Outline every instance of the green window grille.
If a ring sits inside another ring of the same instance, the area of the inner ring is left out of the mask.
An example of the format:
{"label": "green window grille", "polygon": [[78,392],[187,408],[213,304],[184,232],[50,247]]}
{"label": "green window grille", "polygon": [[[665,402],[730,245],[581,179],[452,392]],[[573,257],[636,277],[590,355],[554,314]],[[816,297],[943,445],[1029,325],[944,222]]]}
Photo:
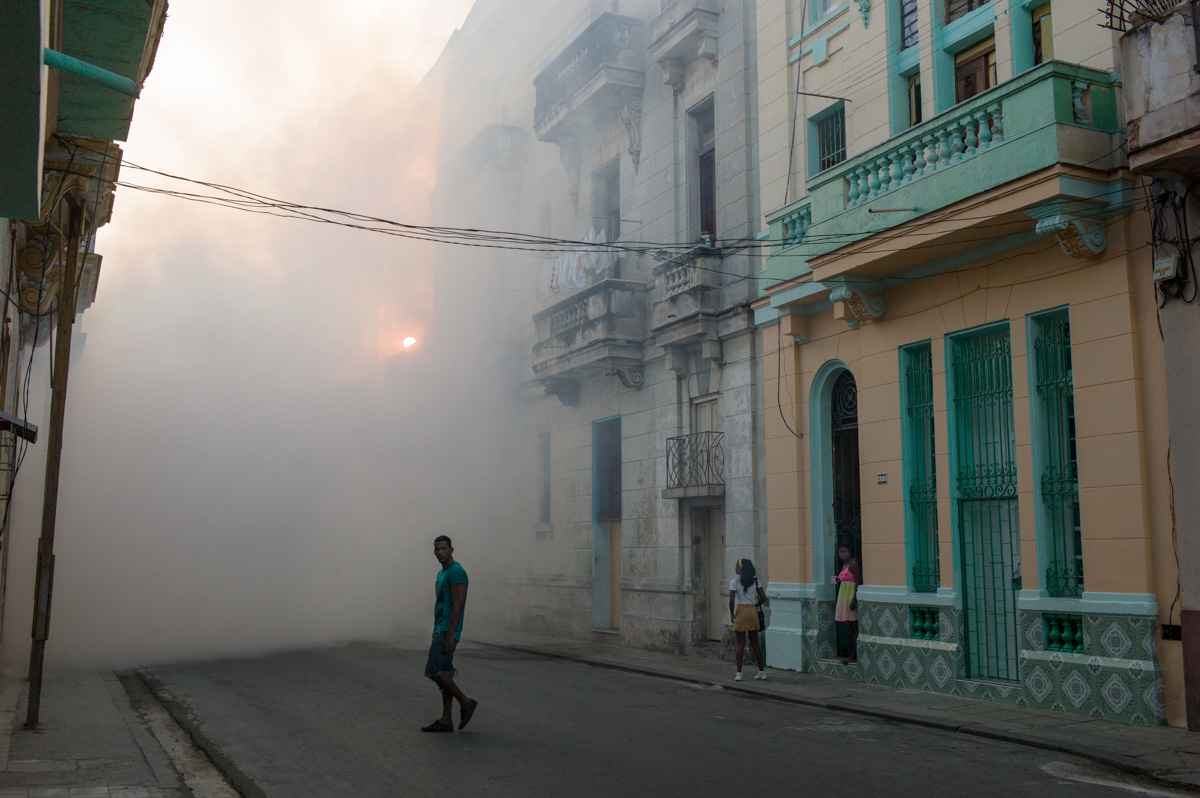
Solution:
{"label": "green window grille", "polygon": [[822,117],[816,123],[818,139],[818,170],[822,171],[846,160],[845,113],[844,108],[840,107],[837,110]]}
{"label": "green window grille", "polygon": [[1035,423],[1035,462],[1038,474],[1037,488],[1040,500],[1038,522],[1046,564],[1044,574],[1044,589],[1049,596],[1064,597],[1080,596],[1084,588],[1080,511],[1069,319],[1065,310],[1060,310],[1032,318],[1034,389],[1032,398]]}
{"label": "green window grille", "polygon": [[948,346],[951,429],[951,486],[955,512],[955,533],[959,543],[964,619],[964,639],[969,677],[1009,681],[1018,679],[1016,597],[1021,587],[1021,572],[1010,336],[1007,324],[950,338]]}
{"label": "green window grille", "polygon": [[1061,614],[1047,613],[1043,615],[1046,649],[1053,652],[1080,654],[1084,653],[1084,646],[1082,616],[1075,614]]}
{"label": "green window grille", "polygon": [[906,528],[912,589],[916,592],[935,592],[941,584],[937,532],[937,509],[931,344],[927,342],[906,347],[900,351],[903,373],[902,402],[906,519]]}
{"label": "green window grille", "polygon": [[939,612],[937,608],[927,607],[910,607],[911,629],[911,638],[923,640],[938,640],[940,636],[940,627]]}

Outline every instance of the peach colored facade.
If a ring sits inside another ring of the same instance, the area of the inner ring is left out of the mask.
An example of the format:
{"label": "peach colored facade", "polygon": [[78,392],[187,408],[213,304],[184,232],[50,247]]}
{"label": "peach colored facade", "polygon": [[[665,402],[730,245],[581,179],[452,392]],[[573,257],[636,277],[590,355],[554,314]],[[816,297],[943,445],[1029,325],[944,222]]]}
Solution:
{"label": "peach colored facade", "polygon": [[[1183,723],[1181,644],[1160,637],[1161,624],[1176,624],[1179,571],[1172,536],[1164,363],[1140,184],[1123,162],[1115,75],[1119,52],[1089,5],[995,0],[953,20],[940,0],[916,2],[918,42],[901,48],[897,27],[908,3],[763,0],[758,3],[762,194],[770,235],[755,316],[762,336],[767,530],[771,588],[777,619],[767,637],[771,665],[1147,723]],[[979,607],[966,563],[983,532],[965,523],[963,419],[955,420],[955,372],[947,352],[986,324],[1009,340],[1015,475],[1014,549],[1004,555],[1012,585],[1003,587],[1015,641],[977,627],[1001,621],[999,609]],[[1036,453],[1045,443],[1031,381],[1032,335],[1041,313],[1057,310],[1068,325],[1083,580],[1076,591],[1058,592],[1046,582],[1048,536]],[[829,384],[847,370],[857,391],[857,444],[862,574],[855,665],[837,662],[847,643],[832,622],[835,508],[830,507]],[[925,342],[931,359],[938,585],[914,587],[908,468],[902,347]],[[975,95],[955,95],[968,55],[993,45],[995,77]],[[830,164],[814,138],[832,112],[844,123],[844,153]],[[898,120],[897,90],[919,80],[921,115]],[[979,650],[1007,647],[1012,668],[988,671]],[[1041,60],[1028,65],[1027,23],[1041,22]]]}

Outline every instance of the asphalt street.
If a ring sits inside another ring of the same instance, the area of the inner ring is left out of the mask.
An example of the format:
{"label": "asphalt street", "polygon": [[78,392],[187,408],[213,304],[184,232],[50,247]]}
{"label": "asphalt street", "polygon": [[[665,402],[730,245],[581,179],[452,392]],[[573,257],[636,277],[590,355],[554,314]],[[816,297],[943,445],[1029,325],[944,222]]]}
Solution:
{"label": "asphalt street", "polygon": [[289,796],[519,795],[526,796],[705,795],[806,796],[855,794],[889,796],[1112,796],[1180,794],[1065,755],[882,720],[732,693],[728,691],[463,642],[456,657],[461,687],[481,705],[466,731],[428,735],[418,730],[441,714],[437,690],[422,674],[427,642],[414,638],[392,646],[356,645],[267,656],[155,667],[146,676],[246,795]]}

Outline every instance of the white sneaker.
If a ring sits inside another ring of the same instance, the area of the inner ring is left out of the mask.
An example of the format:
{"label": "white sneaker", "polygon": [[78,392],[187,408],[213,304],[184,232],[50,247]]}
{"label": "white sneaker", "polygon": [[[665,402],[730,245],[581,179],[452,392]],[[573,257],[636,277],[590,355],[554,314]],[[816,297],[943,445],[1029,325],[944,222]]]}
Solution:
{"label": "white sneaker", "polygon": [[761,670],[753,677],[757,680],[766,680],[767,676],[766,672]]}
{"label": "white sneaker", "polygon": [[735,673],[734,681],[739,682],[743,681],[743,675],[740,671]]}

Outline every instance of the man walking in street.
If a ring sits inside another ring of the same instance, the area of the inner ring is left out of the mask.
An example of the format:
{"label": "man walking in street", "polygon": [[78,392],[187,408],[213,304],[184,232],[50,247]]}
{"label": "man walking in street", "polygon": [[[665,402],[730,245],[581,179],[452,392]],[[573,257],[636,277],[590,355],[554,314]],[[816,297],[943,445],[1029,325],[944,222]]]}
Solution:
{"label": "man walking in street", "polygon": [[422,728],[422,732],[454,732],[452,710],[454,699],[460,704],[460,731],[468,724],[478,704],[476,700],[468,698],[454,682],[453,655],[462,630],[468,584],[468,577],[462,566],[454,560],[452,542],[448,536],[442,535],[434,540],[434,553],[441,566],[435,581],[435,604],[433,637],[424,674],[433,680],[441,690],[443,711],[440,719]]}

